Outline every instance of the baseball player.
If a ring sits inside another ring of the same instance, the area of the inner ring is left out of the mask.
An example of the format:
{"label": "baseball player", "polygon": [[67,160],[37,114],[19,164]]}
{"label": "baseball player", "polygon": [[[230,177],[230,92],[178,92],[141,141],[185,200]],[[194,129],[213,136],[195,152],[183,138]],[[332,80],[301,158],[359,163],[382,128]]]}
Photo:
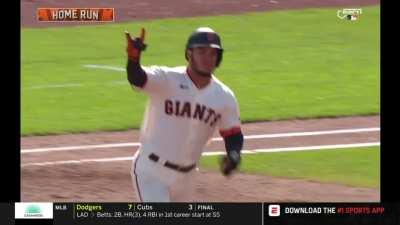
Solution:
{"label": "baseball player", "polygon": [[133,38],[126,31],[128,60],[127,65],[127,78],[134,89],[146,93],[149,97],[140,137],[141,146],[134,156],[131,171],[132,181],[137,190],[138,198],[145,202],[166,202],[191,201],[190,197],[193,190],[193,178],[204,147],[217,128],[223,138],[227,154],[220,160],[222,173],[226,176],[230,175],[238,166],[241,158],[240,154],[243,144],[238,104],[233,92],[213,75],[213,71],[221,64],[223,52],[219,35],[209,27],[200,27],[191,34],[186,45],[185,57],[188,62],[188,66],[174,67],[157,66],[145,67],[140,64],[141,52],[145,50],[145,29],[141,29],[140,37]]}

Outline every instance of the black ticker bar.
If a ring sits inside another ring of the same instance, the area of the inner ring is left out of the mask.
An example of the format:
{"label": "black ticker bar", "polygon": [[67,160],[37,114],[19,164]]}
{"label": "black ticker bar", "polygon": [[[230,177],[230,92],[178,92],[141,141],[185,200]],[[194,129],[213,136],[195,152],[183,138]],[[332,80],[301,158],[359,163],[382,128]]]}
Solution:
{"label": "black ticker bar", "polygon": [[200,224],[230,225],[245,218],[248,225],[257,225],[262,224],[262,203],[237,203],[233,204],[221,203],[110,203],[106,204],[102,203],[54,203],[54,225],[66,225],[83,224],[87,225],[130,224]]}
{"label": "black ticker bar", "polygon": [[14,203],[0,203],[0,224],[8,224],[13,225],[14,223]]}
{"label": "black ticker bar", "polygon": [[72,225],[82,224],[89,225],[106,225],[117,224],[121,225],[130,224],[149,224],[153,225],[162,224],[173,224],[177,225],[184,224],[192,224],[231,225],[245,222],[246,225],[304,224],[312,225],[316,224],[379,225],[400,224],[400,203],[344,203],[94,203],[53,203],[53,219],[48,220],[24,219],[14,219],[14,209],[13,204],[0,204],[0,208],[2,216],[1,224],[23,224],[39,224]]}

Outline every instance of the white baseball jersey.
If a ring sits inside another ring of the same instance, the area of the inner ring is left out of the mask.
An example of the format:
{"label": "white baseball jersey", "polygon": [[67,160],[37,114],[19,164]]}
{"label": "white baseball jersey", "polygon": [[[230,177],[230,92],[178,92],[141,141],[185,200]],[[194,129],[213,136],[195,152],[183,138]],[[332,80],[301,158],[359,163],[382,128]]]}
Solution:
{"label": "white baseball jersey", "polygon": [[205,87],[201,89],[197,88],[189,76],[186,71],[186,67],[176,67],[172,68],[156,66],[143,68],[147,75],[148,79],[144,87],[139,89],[149,94],[150,98],[147,108],[141,136],[141,151],[148,153],[155,153],[165,159],[179,164],[186,165],[192,164],[197,162],[201,156],[203,148],[214,132],[216,127],[224,133],[240,127],[239,110],[235,96],[231,90],[214,76],[212,76],[211,82]]}
{"label": "white baseball jersey", "polygon": [[[136,153],[132,162],[131,174],[133,184],[137,190],[138,200],[149,202],[192,201],[193,179],[196,174],[195,170],[185,173],[165,167],[163,163],[168,161],[180,166],[189,166],[197,163],[200,158],[204,147],[217,127],[223,136],[240,131],[239,108],[233,92],[221,82],[213,76],[210,83],[202,89],[198,89],[192,81],[186,71],[186,67],[176,67],[172,68],[166,67],[154,66],[150,67],[143,67],[147,75],[147,81],[143,88],[132,87],[148,94],[150,98],[146,110],[144,121],[141,128],[141,146]],[[156,154],[160,159],[161,163],[157,163],[149,159],[149,154]]]}

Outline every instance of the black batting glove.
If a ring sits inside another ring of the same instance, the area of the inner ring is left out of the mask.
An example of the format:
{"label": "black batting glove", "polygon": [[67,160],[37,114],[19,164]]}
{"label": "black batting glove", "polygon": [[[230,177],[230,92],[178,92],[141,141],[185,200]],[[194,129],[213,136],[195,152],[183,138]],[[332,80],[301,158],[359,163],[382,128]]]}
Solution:
{"label": "black batting glove", "polygon": [[228,154],[223,157],[220,163],[221,171],[224,174],[222,175],[228,176],[239,166],[241,159],[240,153],[236,151],[229,151]]}

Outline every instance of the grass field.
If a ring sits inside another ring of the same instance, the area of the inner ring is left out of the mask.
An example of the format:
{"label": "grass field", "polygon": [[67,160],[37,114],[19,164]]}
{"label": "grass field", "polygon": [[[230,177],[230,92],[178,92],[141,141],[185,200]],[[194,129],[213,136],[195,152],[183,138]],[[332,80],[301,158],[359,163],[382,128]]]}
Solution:
{"label": "grass field", "polygon": [[[318,151],[284,152],[251,154],[243,155],[240,171],[245,173],[258,174],[279,177],[304,179],[321,182],[329,182],[343,184],[351,186],[378,188],[380,183],[380,147],[367,147],[365,148],[337,149]],[[218,170],[218,161],[220,156],[206,156],[201,159],[200,165],[204,168]]]}
{"label": "grass field", "polygon": [[146,99],[144,95],[132,91],[126,80],[126,72],[86,68],[81,65],[90,64],[124,67],[126,62],[124,29],[128,28],[135,35],[143,25],[147,30],[148,49],[143,56],[142,63],[146,65],[154,64],[173,66],[186,64],[183,52],[189,34],[198,26],[209,26],[219,32],[222,38],[225,53],[221,68],[216,71],[217,76],[235,92],[239,102],[242,121],[271,120],[296,118],[377,114],[380,110],[380,34],[379,7],[363,8],[363,13],[358,21],[353,22],[341,20],[336,17],[336,8],[328,9],[312,9],[297,11],[285,11],[227,16],[156,20],[137,23],[123,23],[92,26],[28,29],[22,29],[21,40],[22,84],[21,129],[23,135],[29,135],[93,131],[100,130],[122,130],[140,126]]}

